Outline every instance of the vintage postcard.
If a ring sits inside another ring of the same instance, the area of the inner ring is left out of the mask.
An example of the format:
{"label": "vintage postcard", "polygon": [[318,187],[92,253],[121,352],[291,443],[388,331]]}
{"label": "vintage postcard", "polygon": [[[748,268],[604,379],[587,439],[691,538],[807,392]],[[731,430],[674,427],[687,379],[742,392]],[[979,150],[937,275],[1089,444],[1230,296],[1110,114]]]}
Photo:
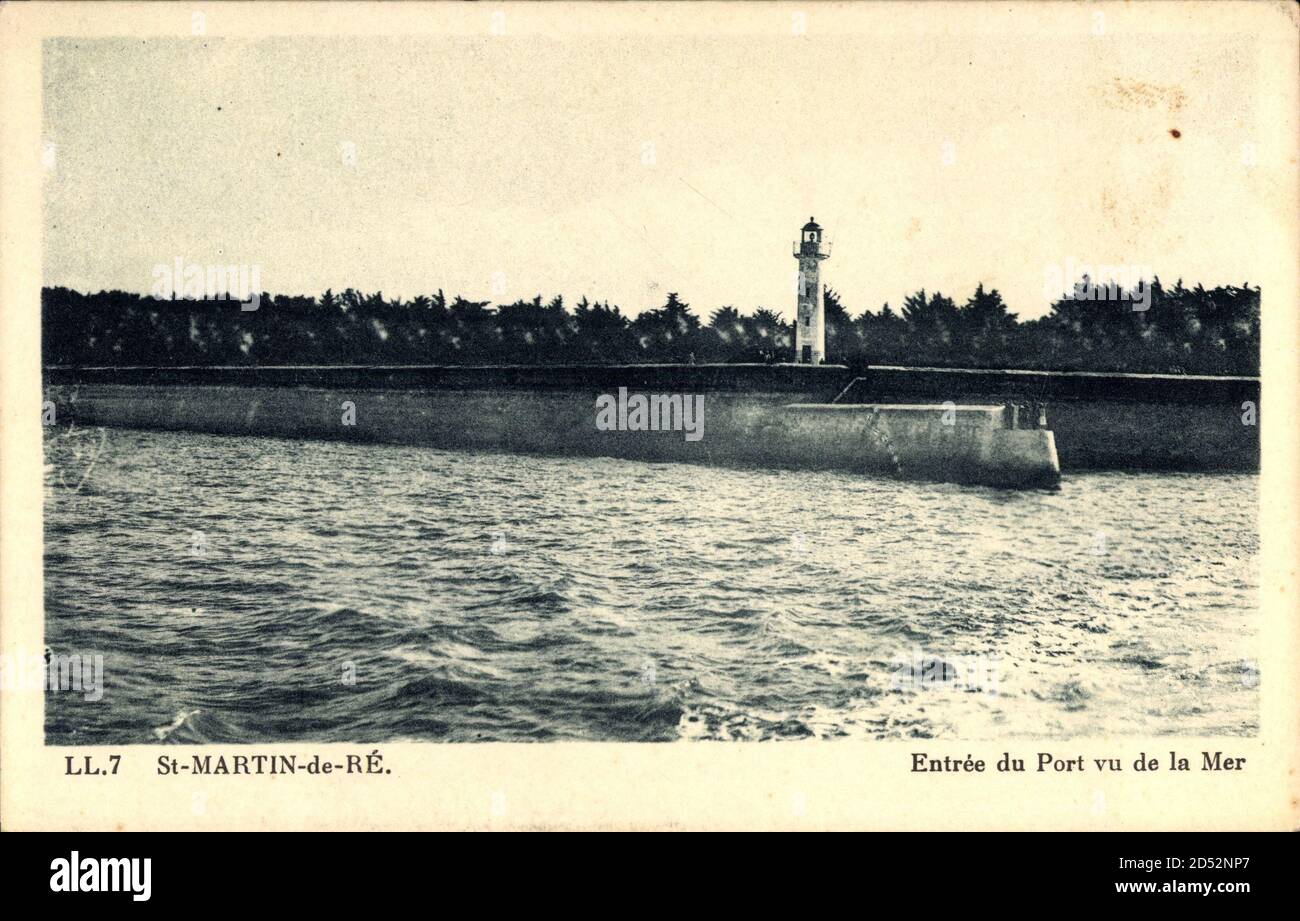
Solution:
{"label": "vintage postcard", "polygon": [[187,3],[0,6],[0,420],[0,824],[22,830],[529,829],[1287,830],[1297,827],[1297,256],[1297,7],[1291,3]]}

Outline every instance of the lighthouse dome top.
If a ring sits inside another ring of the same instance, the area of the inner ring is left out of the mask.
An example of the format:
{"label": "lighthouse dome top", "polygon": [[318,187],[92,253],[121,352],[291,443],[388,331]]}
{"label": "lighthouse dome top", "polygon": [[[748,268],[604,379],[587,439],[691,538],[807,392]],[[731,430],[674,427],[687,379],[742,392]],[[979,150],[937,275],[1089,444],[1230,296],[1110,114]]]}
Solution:
{"label": "lighthouse dome top", "polygon": [[820,230],[822,229],[819,224],[816,223],[814,218],[810,217],[810,221],[801,228],[805,231],[814,230]]}

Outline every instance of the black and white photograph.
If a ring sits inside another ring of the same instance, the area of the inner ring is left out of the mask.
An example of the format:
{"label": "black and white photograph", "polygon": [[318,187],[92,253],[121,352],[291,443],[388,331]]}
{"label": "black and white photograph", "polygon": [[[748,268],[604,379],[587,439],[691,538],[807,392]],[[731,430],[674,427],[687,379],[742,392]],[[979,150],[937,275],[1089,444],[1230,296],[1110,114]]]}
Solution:
{"label": "black and white photograph", "polygon": [[[1224,243],[1250,237],[1254,137],[1249,40],[1213,35],[1151,57],[1087,28],[1060,49],[964,39],[918,47],[795,33],[763,40],[512,40],[508,14],[477,36],[449,40],[265,38],[192,38],[53,40],[44,45],[45,228],[41,348],[46,381],[45,603],[48,653],[88,686],[46,697],[49,743],[348,741],[623,741],[1067,737],[1090,734],[1250,735],[1258,727],[1257,609],[1260,293],[1252,255]],[[1064,202],[1052,189],[1083,171],[1096,198]],[[1011,161],[999,136],[1029,118],[1052,131],[1020,135]],[[1009,92],[1009,68],[1036,74],[1032,90]],[[1214,73],[1191,95],[1179,85],[1190,68]]]}
{"label": "black and white photograph", "polygon": [[[1233,772],[1239,747],[1261,743],[1276,635],[1264,602],[1295,606],[1284,583],[1267,580],[1265,515],[1295,500],[1264,488],[1269,429],[1295,410],[1262,402],[1270,351],[1294,353],[1269,313],[1294,314],[1294,232],[1295,114],[1274,97],[1276,46],[1295,16],[1270,3],[1078,4],[151,4],[126,24],[43,34],[30,75],[40,177],[30,223],[33,348],[5,357],[38,368],[40,483],[28,483],[40,564],[5,576],[40,579],[40,645],[5,651],[6,688],[36,683],[41,741],[51,756],[152,746],[134,768],[164,775],[207,745],[259,755],[328,745],[519,749],[587,744],[765,753],[884,752],[900,776],[952,771],[950,759],[1054,778],[1100,770],[1076,745],[1114,745],[1112,767]],[[1079,780],[1079,820],[1108,821],[1102,790]],[[776,795],[797,819],[819,796],[797,785]]]}

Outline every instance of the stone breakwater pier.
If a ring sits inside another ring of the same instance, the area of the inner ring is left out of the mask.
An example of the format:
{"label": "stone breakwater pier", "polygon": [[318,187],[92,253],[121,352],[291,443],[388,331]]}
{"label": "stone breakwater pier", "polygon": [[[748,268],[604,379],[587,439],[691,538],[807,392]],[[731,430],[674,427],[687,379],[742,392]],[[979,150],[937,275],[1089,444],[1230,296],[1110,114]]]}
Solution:
{"label": "stone breakwater pier", "polygon": [[[46,368],[45,397],[58,423],[422,445],[438,448],[621,458],[800,470],[819,469],[1007,487],[1052,487],[1064,471],[1091,469],[1258,470],[1258,378],[1242,378],[896,368],[874,368],[856,374],[836,365],[631,365],[627,366]],[[598,424],[598,412],[617,403],[619,416]],[[681,409],[692,408],[684,436]]]}

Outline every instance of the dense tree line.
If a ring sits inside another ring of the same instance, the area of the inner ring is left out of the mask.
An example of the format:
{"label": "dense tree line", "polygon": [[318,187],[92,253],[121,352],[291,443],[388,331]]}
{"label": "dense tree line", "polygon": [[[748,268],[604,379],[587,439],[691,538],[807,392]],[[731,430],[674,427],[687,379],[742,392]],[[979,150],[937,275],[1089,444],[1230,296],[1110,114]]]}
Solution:
{"label": "dense tree line", "polygon": [[[437,294],[404,300],[351,290],[314,297],[263,295],[257,311],[244,311],[236,301],[168,300],[117,291],[83,294],[63,287],[42,291],[44,364],[64,366],[346,364],[477,364],[791,361],[795,331],[777,313],[761,307],[746,315],[732,306],[720,306],[705,321],[673,293],[662,306],[629,318],[618,307],[583,299],[571,308],[560,298],[523,300],[500,305]],[[1140,305],[1125,292],[1112,299],[1060,298],[1043,318],[1020,323],[997,291],[980,287],[962,304],[938,292],[919,291],[907,297],[897,311],[890,305],[852,317],[835,290],[825,290],[828,361],[858,366],[869,364],[1226,374],[1259,373],[1260,288],[1164,286],[1156,279]]]}

